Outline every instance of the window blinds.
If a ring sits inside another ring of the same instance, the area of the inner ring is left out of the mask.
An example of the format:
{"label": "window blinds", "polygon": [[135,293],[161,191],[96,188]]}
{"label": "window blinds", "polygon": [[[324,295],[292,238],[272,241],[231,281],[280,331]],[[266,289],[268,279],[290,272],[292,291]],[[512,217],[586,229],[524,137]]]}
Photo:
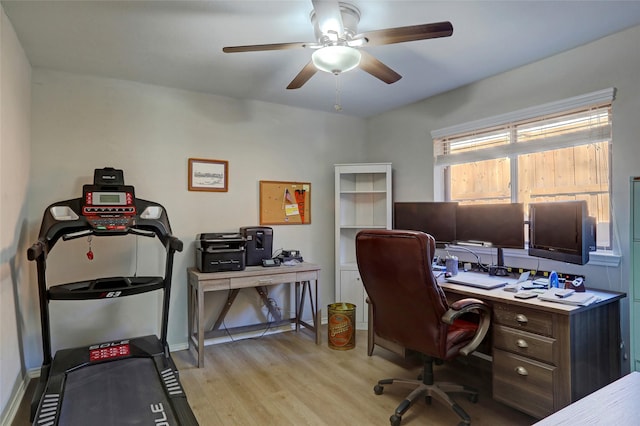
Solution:
{"label": "window blinds", "polygon": [[433,131],[435,166],[444,166],[505,157],[606,141],[611,140],[611,102],[613,101],[615,89],[611,88],[597,92],[485,119]]}

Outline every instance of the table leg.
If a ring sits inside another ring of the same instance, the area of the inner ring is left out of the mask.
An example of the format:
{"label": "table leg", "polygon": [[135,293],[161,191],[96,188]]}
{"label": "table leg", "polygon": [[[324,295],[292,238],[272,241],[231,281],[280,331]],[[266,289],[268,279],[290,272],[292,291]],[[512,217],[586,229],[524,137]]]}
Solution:
{"label": "table leg", "polygon": [[192,347],[193,326],[194,316],[193,318],[194,312],[194,308],[193,304],[194,302],[194,297],[193,293],[194,291],[193,287],[190,283],[188,286],[188,320],[187,324],[188,334],[188,348]]}
{"label": "table leg", "polygon": [[317,278],[315,281],[315,298],[316,302],[314,316],[314,322],[316,337],[316,344],[321,345],[321,313],[320,302],[318,294],[318,290],[319,284]]}
{"label": "table leg", "polygon": [[295,301],[295,305],[294,309],[295,315],[295,328],[296,332],[298,332],[300,327],[300,320],[299,311],[301,302],[300,301],[300,282],[296,281],[295,284],[295,298],[294,296]]}
{"label": "table leg", "polygon": [[[318,282],[316,279],[314,288],[315,294],[315,299],[311,287],[311,281],[296,282],[295,293],[295,311],[296,315],[295,319],[296,325],[296,330],[298,332],[301,324],[315,332],[316,341],[317,345],[321,343],[321,332],[320,328],[321,320],[321,311],[319,307],[318,292]],[[302,320],[307,292],[308,291],[313,324],[313,326]],[[302,286],[302,290],[300,293],[300,286]]]}
{"label": "table leg", "polygon": [[218,329],[236,298],[240,290],[241,289],[231,289],[229,292],[226,303],[222,310],[218,316],[213,326],[210,331],[216,330]]}
{"label": "table leg", "polygon": [[198,285],[197,294],[197,305],[198,303],[197,312],[197,336],[198,344],[197,351],[198,363],[198,367],[201,368],[204,366],[204,291]]}

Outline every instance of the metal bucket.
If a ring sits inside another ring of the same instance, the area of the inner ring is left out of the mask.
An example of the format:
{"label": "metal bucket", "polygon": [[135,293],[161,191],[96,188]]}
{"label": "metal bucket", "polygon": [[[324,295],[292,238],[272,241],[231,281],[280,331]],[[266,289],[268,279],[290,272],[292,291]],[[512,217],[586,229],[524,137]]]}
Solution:
{"label": "metal bucket", "polygon": [[355,347],[355,319],[356,305],[349,303],[340,302],[328,305],[328,344],[329,348],[339,350],[348,350]]}

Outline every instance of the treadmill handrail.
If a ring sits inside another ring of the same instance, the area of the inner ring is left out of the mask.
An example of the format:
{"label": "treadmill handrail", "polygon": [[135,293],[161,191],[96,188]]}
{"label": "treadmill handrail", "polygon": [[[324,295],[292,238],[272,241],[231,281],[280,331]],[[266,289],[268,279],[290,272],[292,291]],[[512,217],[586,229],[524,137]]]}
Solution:
{"label": "treadmill handrail", "polygon": [[[77,198],[54,203],[48,206],[44,213],[39,234],[39,240],[45,243],[44,252],[50,252],[59,239],[68,240],[92,234],[99,236],[104,236],[133,234],[151,237],[158,237],[167,248],[171,243],[175,247],[176,251],[180,251],[172,240],[172,231],[164,207],[160,204],[137,198],[135,200],[137,211],[142,212],[148,207],[160,207],[161,213],[158,218],[144,218],[136,215],[134,223],[125,230],[114,232],[97,231],[88,221],[86,216],[82,215],[82,198]],[[77,215],[70,220],[56,220],[50,211],[56,207],[67,207]]]}
{"label": "treadmill handrail", "polygon": [[36,259],[40,256],[44,254],[45,252],[46,245],[44,241],[40,240],[39,241],[33,244],[27,251],[27,256],[28,260],[32,261]]}
{"label": "treadmill handrail", "polygon": [[142,236],[151,237],[155,237],[156,235],[153,231],[137,228],[129,228],[129,233]]}
{"label": "treadmill handrail", "polygon": [[62,235],[62,239],[65,241],[82,237],[87,235],[91,235],[94,233],[92,229],[85,229],[87,230],[83,230],[65,234]]}
{"label": "treadmill handrail", "polygon": [[183,251],[183,241],[172,235],[168,237],[169,241],[169,247],[173,249],[174,251],[181,252]]}

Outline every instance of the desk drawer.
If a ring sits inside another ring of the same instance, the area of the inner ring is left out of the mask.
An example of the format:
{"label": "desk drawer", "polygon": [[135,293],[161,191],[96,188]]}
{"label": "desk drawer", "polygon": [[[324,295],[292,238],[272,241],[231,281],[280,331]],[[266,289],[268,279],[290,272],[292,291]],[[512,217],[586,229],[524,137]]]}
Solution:
{"label": "desk drawer", "polygon": [[245,277],[231,278],[230,288],[246,288],[260,286],[264,286],[294,282],[296,281],[296,272],[289,272],[291,273],[266,275],[254,276],[255,277],[249,276]]}
{"label": "desk drawer", "polygon": [[523,331],[500,325],[493,325],[493,341],[494,347],[498,348],[527,357],[536,359],[551,364],[555,364],[554,359],[554,349],[556,345],[556,340],[552,338],[530,333]]}
{"label": "desk drawer", "polygon": [[316,281],[318,278],[318,272],[316,271],[306,271],[302,272],[297,272],[296,275],[296,281],[300,282],[305,281]]}
{"label": "desk drawer", "polygon": [[516,329],[547,336],[554,337],[553,322],[553,314],[546,312],[532,309],[515,305],[509,305],[497,303],[493,307],[493,319],[494,323],[504,325]]}
{"label": "desk drawer", "polygon": [[493,354],[493,395],[494,399],[527,413],[538,418],[546,417],[554,411],[553,391],[556,372],[556,368],[552,366],[496,349]]}
{"label": "desk drawer", "polygon": [[214,280],[203,280],[196,284],[196,289],[199,284],[202,291],[205,292],[209,291],[226,290],[230,288],[230,279],[216,279]]}

